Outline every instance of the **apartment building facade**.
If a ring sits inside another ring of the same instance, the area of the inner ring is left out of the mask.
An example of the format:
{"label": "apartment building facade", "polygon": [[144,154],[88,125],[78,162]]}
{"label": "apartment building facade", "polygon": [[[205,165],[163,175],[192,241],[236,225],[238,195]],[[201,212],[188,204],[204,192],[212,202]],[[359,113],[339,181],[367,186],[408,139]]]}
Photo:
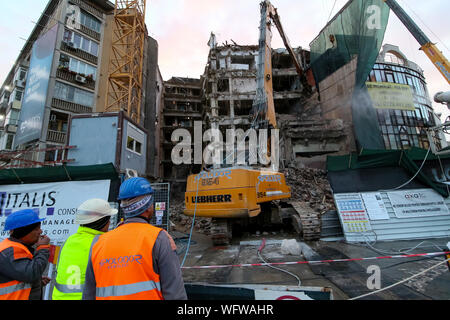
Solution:
{"label": "apartment building facade", "polygon": [[[160,129],[159,152],[161,156],[160,161],[160,177],[165,181],[171,182],[173,184],[178,184],[184,188],[186,179],[188,175],[194,172],[199,172],[200,166],[193,164],[188,164],[174,165],[171,157],[173,148],[176,143],[172,141],[172,135],[175,130],[180,129],[185,129],[193,136],[195,122],[202,121],[203,112],[202,91],[202,83],[201,79],[177,77],[173,77],[164,83],[164,92],[163,97],[164,103],[160,113]],[[193,147],[194,141],[191,142]]]}
{"label": "apartment building facade", "polygon": [[[107,112],[112,110],[106,110],[106,95],[108,88],[109,69],[115,29],[114,3],[107,0],[50,0],[1,88],[0,95],[1,104],[0,111],[0,150],[22,150],[29,149],[44,150],[53,149],[45,152],[34,152],[29,154],[30,160],[39,162],[60,161],[66,156],[66,150],[60,149],[67,144],[70,121],[70,117],[75,115]],[[142,79],[143,97],[141,105],[140,125],[150,132],[155,132],[155,113],[161,102],[162,87],[158,67],[158,43],[146,34],[144,48],[144,60],[142,68]],[[154,158],[156,140],[148,139],[149,158]],[[148,175],[155,176],[151,163],[147,170]]]}
{"label": "apartment building facade", "polygon": [[[96,102],[101,64],[106,62],[102,60],[103,42],[106,26],[106,17],[113,12],[114,6],[110,1],[60,0],[50,0],[28,39],[15,64],[2,86],[0,95],[2,99],[10,98],[14,100],[5,111],[9,122],[5,121],[4,136],[12,131],[15,136],[7,136],[8,143],[1,145],[2,149],[11,150],[21,150],[31,148],[46,149],[66,145],[69,119],[72,114],[91,113],[97,110]],[[32,160],[41,162],[60,160],[64,158],[64,149],[31,154]],[[22,89],[17,79],[24,81]],[[16,126],[11,131],[11,125]]]}

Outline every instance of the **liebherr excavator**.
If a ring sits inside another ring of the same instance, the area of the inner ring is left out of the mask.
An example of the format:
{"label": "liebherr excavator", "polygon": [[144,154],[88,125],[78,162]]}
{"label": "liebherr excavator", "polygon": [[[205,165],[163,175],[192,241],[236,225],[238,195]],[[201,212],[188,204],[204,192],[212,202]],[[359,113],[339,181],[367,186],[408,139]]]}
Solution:
{"label": "liebherr excavator", "polygon": [[[185,196],[185,215],[191,216],[212,218],[212,240],[215,245],[229,244],[232,237],[232,226],[234,222],[255,221],[260,224],[270,221],[270,215],[275,208],[270,204],[275,200],[290,199],[292,190],[287,186],[285,176],[276,170],[261,166],[253,167],[237,165],[230,167],[216,168],[189,176]],[[252,128],[257,130],[264,129],[277,129],[277,124],[274,104],[272,74],[272,52],[271,43],[272,37],[271,26],[272,22],[275,24],[292,59],[300,79],[303,84],[307,83],[302,64],[298,59],[285,34],[277,11],[268,0],[261,2],[261,16],[259,49],[257,73],[257,88],[256,97],[253,103],[253,114]],[[269,157],[275,153],[278,146],[272,145],[269,137],[266,157]],[[301,222],[300,208],[292,205],[300,213],[294,218],[297,223]]]}

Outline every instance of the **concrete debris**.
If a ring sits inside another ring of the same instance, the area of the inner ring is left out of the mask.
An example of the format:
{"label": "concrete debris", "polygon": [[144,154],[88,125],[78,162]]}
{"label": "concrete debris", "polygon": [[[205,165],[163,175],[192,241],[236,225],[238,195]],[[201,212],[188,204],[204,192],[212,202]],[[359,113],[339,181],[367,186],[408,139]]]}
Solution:
{"label": "concrete debris", "polygon": [[290,167],[282,170],[286,179],[287,185],[291,187],[292,200],[302,201],[308,204],[312,209],[321,214],[336,209],[332,194],[332,190],[327,179],[325,170],[310,168],[298,168],[302,166],[299,163],[298,167]]}
{"label": "concrete debris", "polygon": [[289,255],[300,256],[302,253],[301,247],[297,240],[293,239],[287,240],[289,239],[284,239],[281,245],[281,253],[284,255]]}
{"label": "concrete debris", "polygon": [[[174,201],[171,203],[170,214],[170,220],[175,224],[175,228],[180,232],[189,233],[191,228],[192,224],[193,217],[188,217],[183,214],[184,207],[184,203],[181,199],[181,201]],[[201,234],[207,235],[211,235],[211,218],[196,217],[195,220],[194,231]]]}

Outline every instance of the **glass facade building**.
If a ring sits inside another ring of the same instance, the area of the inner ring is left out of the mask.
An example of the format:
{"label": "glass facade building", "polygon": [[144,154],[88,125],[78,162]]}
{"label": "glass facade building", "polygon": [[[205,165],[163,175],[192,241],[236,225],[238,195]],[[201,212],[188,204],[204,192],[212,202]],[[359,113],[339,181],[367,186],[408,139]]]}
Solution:
{"label": "glass facade building", "polygon": [[[377,109],[378,120],[382,134],[386,150],[395,150],[408,149],[412,147],[419,147],[427,150],[431,145],[425,129],[436,126],[439,120],[434,114],[425,79],[422,70],[414,63],[406,59],[397,47],[389,45],[385,45],[376,62],[368,78],[368,82],[380,82],[401,84],[410,86],[413,94],[415,110],[383,109]],[[434,142],[439,148],[442,142],[440,138],[436,137]]]}

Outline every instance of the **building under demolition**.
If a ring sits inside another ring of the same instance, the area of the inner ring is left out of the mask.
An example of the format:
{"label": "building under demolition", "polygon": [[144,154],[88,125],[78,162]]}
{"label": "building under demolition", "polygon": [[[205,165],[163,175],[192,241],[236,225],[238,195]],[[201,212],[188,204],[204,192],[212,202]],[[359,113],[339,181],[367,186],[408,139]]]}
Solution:
{"label": "building under demolition", "polygon": [[[186,129],[193,136],[195,121],[202,121],[203,106],[202,101],[202,83],[200,79],[174,77],[164,83],[163,107],[159,116],[160,120],[159,125],[160,139],[158,140],[159,144],[159,153],[161,157],[159,171],[162,179],[184,188],[187,176],[192,173],[200,171],[200,165],[183,164],[175,166],[172,160],[172,149],[175,144],[172,140],[172,134],[177,129]],[[192,141],[192,147],[195,142]]]}

